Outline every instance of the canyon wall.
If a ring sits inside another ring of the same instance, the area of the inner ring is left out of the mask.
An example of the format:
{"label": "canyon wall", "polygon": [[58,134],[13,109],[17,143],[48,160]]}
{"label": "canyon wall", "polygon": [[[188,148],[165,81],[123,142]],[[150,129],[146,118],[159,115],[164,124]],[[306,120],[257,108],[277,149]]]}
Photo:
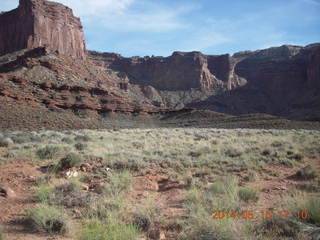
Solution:
{"label": "canyon wall", "polygon": [[0,15],[0,55],[2,55],[26,48],[30,49],[41,46],[46,46],[49,50],[58,52],[59,54],[71,56],[82,59],[86,59],[83,29],[79,18],[74,17],[71,9],[61,4],[43,0],[20,0],[18,8]]}
{"label": "canyon wall", "polygon": [[243,81],[233,81],[235,78],[232,71],[233,67],[232,59],[230,58],[229,54],[221,55],[205,55],[199,52],[174,52],[170,57],[147,57],[141,58],[139,57],[125,58],[118,54],[106,53],[101,53],[89,51],[88,54],[90,59],[98,66],[108,68],[126,73],[130,81],[135,84],[146,85],[150,85],[159,90],[174,91],[187,91],[193,89],[198,89],[205,92],[211,91],[219,89],[229,88],[230,90],[243,84]]}

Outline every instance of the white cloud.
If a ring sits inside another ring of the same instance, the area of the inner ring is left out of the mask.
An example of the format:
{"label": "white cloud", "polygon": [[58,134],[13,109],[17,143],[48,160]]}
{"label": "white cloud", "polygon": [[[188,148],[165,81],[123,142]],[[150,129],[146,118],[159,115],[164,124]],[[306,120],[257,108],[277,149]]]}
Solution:
{"label": "white cloud", "polygon": [[80,16],[95,15],[108,14],[111,12],[120,12],[124,10],[130,6],[134,1],[135,0],[55,0],[58,2],[62,3],[67,6],[73,9],[75,14],[75,15]]}
{"label": "white cloud", "polygon": [[194,5],[187,5],[176,8],[169,8],[157,3],[144,0],[89,0],[55,0],[70,7],[74,10],[75,15],[80,16],[86,25],[97,25],[104,29],[114,30],[123,32],[128,31],[143,32],[158,32],[169,31],[181,28],[185,26],[179,19],[179,16],[193,9]]}

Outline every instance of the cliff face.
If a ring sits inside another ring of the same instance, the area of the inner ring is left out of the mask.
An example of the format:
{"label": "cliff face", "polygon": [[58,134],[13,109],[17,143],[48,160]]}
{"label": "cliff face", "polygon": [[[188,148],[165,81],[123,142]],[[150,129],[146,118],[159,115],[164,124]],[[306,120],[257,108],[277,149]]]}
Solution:
{"label": "cliff face", "polygon": [[[214,110],[233,114],[256,113],[266,113],[284,116],[292,116],[294,111],[302,113],[302,106],[309,109],[309,113],[314,112],[314,108],[318,106],[320,83],[320,45],[315,44],[306,47],[292,46],[284,46],[255,51],[240,52],[233,55],[205,55],[199,52],[176,52],[168,57],[125,58],[117,54],[89,52],[89,58],[97,65],[103,68],[113,69],[124,73],[128,78],[129,82],[141,85],[151,85],[158,92],[167,106],[181,108],[187,106],[197,108]],[[219,96],[213,95],[217,90],[221,90]],[[205,98],[201,100],[201,94]]]}
{"label": "cliff face", "polygon": [[[305,47],[291,46],[284,46],[255,51],[240,52],[233,55],[205,55],[199,52],[174,52],[170,57],[138,57],[126,58],[114,53],[102,53],[85,50],[85,46],[82,26],[79,18],[74,17],[71,9],[61,4],[42,0],[20,0],[18,8],[0,15],[0,56],[9,53],[24,49],[22,54],[15,58],[11,56],[0,58],[0,73],[14,86],[6,88],[2,95],[10,99],[20,99],[19,94],[23,92],[18,88],[21,81],[29,84],[28,86],[42,89],[36,104],[52,105],[62,109],[88,109],[99,113],[112,112],[134,112],[157,113],[187,107],[209,109],[232,114],[255,113],[266,113],[299,118],[320,108],[320,43]],[[70,97],[64,100],[63,91]],[[45,90],[53,93],[49,96],[45,94]],[[317,114],[308,118],[318,119]],[[27,94],[32,97],[31,90]],[[57,57],[60,61],[53,61]],[[294,113],[300,113],[298,117]],[[21,69],[22,65],[26,70]]]}
{"label": "cliff face", "polygon": [[27,48],[29,49],[41,46],[46,46],[51,51],[56,51],[61,54],[71,56],[82,59],[86,59],[84,36],[82,26],[79,18],[74,17],[71,9],[61,4],[42,0],[20,0],[18,8],[0,15],[0,55]]}
{"label": "cliff face", "polygon": [[190,103],[189,107],[213,110],[231,114],[261,113],[265,113],[287,117],[294,119],[303,120],[307,119],[312,120],[319,120],[320,118],[320,55],[320,45],[316,44],[304,47],[285,46],[250,52],[235,53],[232,57],[236,63],[234,69],[234,75],[245,79],[247,82],[244,86],[234,89],[218,96],[212,96],[203,101]]}
{"label": "cliff face", "polygon": [[117,54],[105,53],[89,52],[89,57],[96,65],[109,68],[126,73],[130,81],[135,84],[150,85],[159,90],[180,91],[187,91],[193,89],[198,89],[205,92],[227,88],[231,89],[244,83],[240,81],[233,81],[234,77],[232,72],[233,66],[232,60],[228,54],[224,55],[213,55],[207,56],[199,52],[174,52],[170,57],[147,57],[141,58],[137,57],[129,58],[124,58]]}
{"label": "cliff face", "polygon": [[315,46],[315,50],[311,50],[308,56],[307,63],[307,68],[308,86],[311,88],[318,89],[319,91],[320,87],[320,45],[316,48]]}

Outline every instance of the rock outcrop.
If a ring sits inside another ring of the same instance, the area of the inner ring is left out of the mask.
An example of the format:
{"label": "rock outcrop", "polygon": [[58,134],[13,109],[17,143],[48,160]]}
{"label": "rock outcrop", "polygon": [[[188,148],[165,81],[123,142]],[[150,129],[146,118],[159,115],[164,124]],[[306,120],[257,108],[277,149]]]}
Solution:
{"label": "rock outcrop", "polygon": [[143,85],[150,85],[159,90],[176,91],[187,91],[193,89],[198,89],[205,92],[209,92],[214,90],[227,88],[230,89],[240,86],[246,82],[233,75],[234,63],[228,54],[222,55],[211,55],[207,56],[199,52],[174,52],[170,57],[147,57],[141,58],[137,57],[129,58],[125,58],[118,54],[106,53],[101,53],[89,51],[89,58],[97,65],[101,67],[109,68],[126,73],[131,83]]}
{"label": "rock outcrop", "polygon": [[71,56],[82,59],[86,59],[83,29],[79,18],[74,17],[71,9],[61,4],[43,0],[20,0],[18,8],[0,15],[0,55],[2,55],[26,48],[30,49],[45,45],[49,51],[56,51],[61,54]]}
{"label": "rock outcrop", "polygon": [[204,101],[191,103],[189,107],[214,110],[231,114],[262,113],[266,113],[301,120],[320,120],[320,96],[319,92],[320,88],[320,76],[319,72],[320,68],[320,44],[314,44],[305,47],[291,46],[284,46],[251,52],[243,52],[235,54],[232,57],[236,63],[234,69],[235,75],[247,80],[247,82],[244,86],[228,91],[221,95],[217,96],[212,96]]}
{"label": "rock outcrop", "polygon": [[[310,112],[317,106],[320,84],[320,44],[314,44],[306,47],[284,45],[263,50],[239,52],[231,56],[227,54],[223,55],[205,55],[199,52],[176,52],[168,57],[123,58],[120,54],[89,52],[89,59],[102,68],[117,70],[126,75],[130,83],[146,86],[152,86],[152,94],[146,95],[158,98],[162,98],[162,102],[173,108],[182,108],[187,106],[197,108],[214,110],[233,114],[256,113],[265,113],[291,117],[294,111],[301,112],[301,106],[310,106]],[[201,92],[204,100],[199,99]]]}
{"label": "rock outcrop", "polygon": [[81,22],[79,18],[74,17],[71,9],[61,4],[43,0],[20,0],[18,8],[11,11],[0,14],[0,62],[0,102],[17,104],[28,103],[50,109],[72,111],[89,111],[101,114],[119,112],[132,114],[141,113],[156,114],[186,108],[208,109],[231,114],[266,113],[296,119],[320,120],[320,44],[315,44],[304,47],[286,45],[257,51],[246,51],[237,53],[232,56],[228,54],[216,55],[205,55],[200,52],[175,52],[169,57],[137,57],[127,58],[115,53],[102,53],[86,50]]}

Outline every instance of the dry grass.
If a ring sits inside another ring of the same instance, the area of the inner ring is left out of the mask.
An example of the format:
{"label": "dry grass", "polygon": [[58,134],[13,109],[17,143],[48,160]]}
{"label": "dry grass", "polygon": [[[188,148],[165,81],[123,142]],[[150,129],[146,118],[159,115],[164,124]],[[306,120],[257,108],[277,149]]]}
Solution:
{"label": "dry grass", "polygon": [[[112,235],[113,239],[135,239],[140,234],[147,235],[150,230],[158,227],[169,219],[162,218],[161,211],[152,204],[144,209],[140,202],[130,202],[127,197],[132,191],[132,184],[135,177],[142,176],[151,169],[168,177],[168,182],[183,183],[181,191],[187,194],[180,206],[187,212],[184,218],[170,219],[175,224],[180,226],[176,233],[176,239],[208,239],[227,240],[238,239],[269,240],[273,237],[291,237],[296,240],[301,236],[300,231],[293,231],[287,223],[281,223],[276,236],[270,235],[260,238],[268,226],[276,226],[278,222],[263,222],[254,230],[253,224],[243,220],[226,219],[212,220],[212,210],[233,210],[240,211],[261,203],[259,188],[247,186],[268,177],[275,177],[264,169],[271,167],[287,169],[294,167],[293,171],[302,169],[303,180],[311,179],[315,186],[318,180],[317,167],[304,169],[307,160],[320,156],[320,131],[297,130],[199,129],[194,128],[180,129],[129,129],[64,131],[14,132],[2,132],[1,137],[12,139],[13,142],[0,153],[0,158],[9,161],[17,157],[32,159],[37,166],[47,164],[56,170],[53,174],[48,171],[46,177],[37,180],[38,185],[35,189],[35,197],[49,212],[42,212],[38,209],[28,216],[39,218],[37,229],[50,232],[51,222],[45,222],[48,215],[59,218],[63,216],[51,209],[63,207],[69,217],[75,213],[82,225],[82,231],[78,231],[79,239],[109,239]],[[309,223],[319,225],[317,200],[301,201],[308,198],[299,197],[292,201],[302,209],[307,209],[314,213]],[[93,167],[89,172],[83,172],[77,177],[70,180],[62,179],[60,174],[72,167],[78,170],[83,161]],[[100,185],[89,191],[83,189],[83,185],[90,185],[92,179]],[[234,173],[240,173],[238,178]]]}
{"label": "dry grass", "polygon": [[[305,157],[311,157],[320,155],[320,132],[303,130],[248,130],[238,129],[234,130],[212,129],[131,129],[94,131],[90,130],[70,131],[59,132],[49,131],[26,133],[26,138],[30,139],[30,135],[37,140],[15,145],[9,148],[9,152],[15,156],[29,157],[35,160],[37,155],[41,158],[61,157],[70,152],[77,150],[81,155],[99,157],[105,160],[106,167],[115,168],[131,169],[135,170],[150,167],[168,166],[184,168],[201,167],[220,169],[220,171],[239,170],[259,170],[266,164],[282,165],[292,167],[300,164]],[[13,137],[17,135],[21,137],[22,133],[11,133],[6,137]],[[72,139],[86,143],[77,144],[75,149]]]}

